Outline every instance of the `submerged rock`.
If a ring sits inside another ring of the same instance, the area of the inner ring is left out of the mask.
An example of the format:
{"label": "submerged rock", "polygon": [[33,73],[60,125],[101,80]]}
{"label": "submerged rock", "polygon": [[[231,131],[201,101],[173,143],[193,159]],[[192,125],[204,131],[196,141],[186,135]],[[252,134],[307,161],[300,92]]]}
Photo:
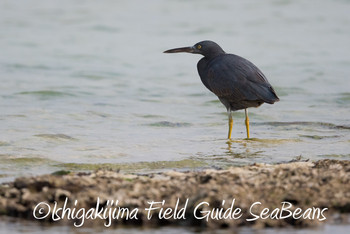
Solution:
{"label": "submerged rock", "polygon": [[[314,162],[295,162],[277,165],[257,164],[241,167],[233,167],[227,170],[208,170],[192,172],[181,172],[171,171],[162,173],[142,175],[130,174],[123,174],[118,172],[102,170],[89,173],[77,173],[46,175],[27,178],[18,178],[13,182],[0,185],[0,215],[14,216],[30,219],[40,216],[41,221],[69,223],[88,225],[139,225],[147,226],[172,225],[186,225],[217,228],[222,227],[234,227],[247,225],[256,227],[311,226],[326,222],[339,222],[349,218],[350,208],[350,161],[326,160]],[[103,210],[108,215],[101,218],[96,217],[96,212]],[[154,210],[150,211],[150,205],[152,201],[157,203],[153,203]],[[109,220],[108,212],[116,215]],[[87,216],[89,208],[91,216]],[[64,207],[67,212],[63,215]],[[81,216],[84,212],[85,218]]]}

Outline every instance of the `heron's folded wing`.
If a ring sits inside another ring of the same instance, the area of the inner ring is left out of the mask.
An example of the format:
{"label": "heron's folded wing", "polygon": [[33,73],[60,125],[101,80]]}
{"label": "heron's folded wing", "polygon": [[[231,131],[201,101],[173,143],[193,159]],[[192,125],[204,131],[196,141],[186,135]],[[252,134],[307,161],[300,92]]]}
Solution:
{"label": "heron's folded wing", "polygon": [[248,101],[256,101],[260,100],[268,103],[272,103],[278,100],[277,96],[269,83],[261,71],[252,63],[245,59],[235,55],[225,55],[217,58],[212,61],[208,68],[208,85],[211,91],[219,97],[221,97],[233,102]]}

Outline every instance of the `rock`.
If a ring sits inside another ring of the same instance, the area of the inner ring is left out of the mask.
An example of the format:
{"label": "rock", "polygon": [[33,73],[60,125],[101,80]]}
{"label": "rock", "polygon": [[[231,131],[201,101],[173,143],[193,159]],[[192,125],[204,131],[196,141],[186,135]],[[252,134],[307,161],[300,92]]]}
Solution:
{"label": "rock", "polygon": [[[141,175],[131,174],[124,174],[109,170],[101,170],[89,173],[76,173],[48,175],[17,179],[13,182],[0,185],[0,215],[6,215],[34,219],[33,211],[40,202],[47,203],[53,213],[54,201],[61,207],[68,198],[67,208],[85,208],[86,211],[97,206],[96,202],[99,198],[99,209],[108,208],[113,201],[112,208],[134,209],[138,209],[137,220],[129,220],[125,217],[113,220],[114,224],[151,226],[172,224],[191,225],[214,228],[233,228],[238,226],[271,227],[296,226],[302,227],[317,225],[324,222],[317,219],[302,218],[298,219],[293,218],[279,219],[269,218],[265,219],[259,218],[253,221],[246,220],[253,218],[255,214],[269,210],[268,214],[272,215],[272,210],[281,209],[284,204],[292,204],[290,209],[293,213],[299,207],[303,212],[309,209],[328,209],[325,211],[326,221],[333,221],[346,220],[350,212],[350,161],[342,161],[325,159],[315,162],[294,162],[276,165],[262,164],[257,164],[241,167],[233,167],[226,170],[208,170],[192,172],[186,172],[170,171],[161,173]],[[173,218],[167,219],[156,218],[161,214],[160,208],[154,211],[152,220],[147,218],[147,209],[152,201],[161,203],[164,199],[164,208],[174,208],[177,204],[179,211],[187,202],[186,213],[186,220]],[[228,210],[234,200],[234,209],[239,208],[242,212],[242,217],[238,219],[219,218],[199,219],[194,217],[195,214],[204,214],[200,211]],[[86,225],[101,224],[101,220],[85,219]],[[52,222],[50,214],[44,221]],[[195,213],[196,206],[204,204]],[[78,206],[74,207],[74,200],[78,200]],[[255,213],[250,213],[252,206]],[[259,201],[260,204],[252,205]],[[202,203],[207,202],[209,206]]]}

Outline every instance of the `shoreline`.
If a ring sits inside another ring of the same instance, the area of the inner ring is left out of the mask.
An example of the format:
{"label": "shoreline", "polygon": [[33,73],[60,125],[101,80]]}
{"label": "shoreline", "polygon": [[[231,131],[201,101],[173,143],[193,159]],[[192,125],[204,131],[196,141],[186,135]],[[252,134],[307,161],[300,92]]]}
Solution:
{"label": "shoreline", "polygon": [[[233,167],[224,170],[206,169],[202,171],[186,172],[172,171],[139,175],[135,174],[125,174],[110,170],[101,170],[93,172],[70,173],[65,175],[56,174],[17,178],[12,182],[0,184],[0,215],[24,218],[35,221],[34,214],[38,215],[39,203],[48,205],[48,215],[39,221],[61,224],[88,226],[121,226],[119,225],[154,227],[169,225],[196,226],[207,228],[232,228],[246,226],[257,228],[272,227],[310,227],[330,223],[346,223],[350,213],[350,161],[325,159],[314,162],[293,162],[274,165],[266,164],[256,164],[240,167]],[[59,208],[70,209],[71,216],[60,213]],[[107,216],[96,217],[96,211],[102,210],[106,211]],[[85,214],[95,212],[93,216],[82,218],[83,209]],[[107,214],[119,211],[119,216],[112,217]],[[121,208],[125,213],[120,215]],[[75,217],[72,211],[75,207]]]}

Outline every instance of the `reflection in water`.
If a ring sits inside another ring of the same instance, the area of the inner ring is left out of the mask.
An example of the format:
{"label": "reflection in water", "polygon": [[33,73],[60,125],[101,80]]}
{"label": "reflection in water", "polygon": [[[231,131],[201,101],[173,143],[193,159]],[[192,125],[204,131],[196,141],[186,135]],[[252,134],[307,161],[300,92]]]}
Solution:
{"label": "reflection in water", "polygon": [[[240,141],[234,140],[236,141],[231,140],[227,140],[226,145],[227,143],[227,153],[226,151],[227,156],[229,156],[235,158],[245,158],[249,157],[249,153],[250,151],[248,147],[247,149],[247,142],[243,141],[245,140]],[[233,148],[232,145],[234,143],[238,143],[242,146],[245,150],[244,152],[239,152],[239,153],[235,151],[235,145]],[[246,141],[248,141],[247,139]]]}

